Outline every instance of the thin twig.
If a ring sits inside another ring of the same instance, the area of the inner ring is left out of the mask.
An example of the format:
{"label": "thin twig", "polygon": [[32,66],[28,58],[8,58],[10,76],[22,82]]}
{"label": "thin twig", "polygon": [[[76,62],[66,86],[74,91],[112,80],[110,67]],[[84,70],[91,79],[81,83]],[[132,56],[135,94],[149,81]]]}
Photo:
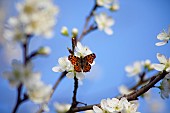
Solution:
{"label": "thin twig", "polygon": [[[87,27],[91,18],[92,17],[94,12],[97,8],[98,7],[96,3],[96,2],[95,0],[95,5],[94,6],[90,12],[89,16],[87,16],[86,21],[84,25],[83,30],[78,40],[81,41],[79,40],[83,40],[82,39],[87,33]],[[89,33],[89,32],[88,31],[88,33]]]}
{"label": "thin twig", "polygon": [[17,97],[17,101],[13,110],[12,113],[16,113],[17,110],[20,104],[21,99],[20,98],[22,86],[22,84],[20,84],[17,90],[17,94],[18,92]]}
{"label": "thin twig", "polygon": [[73,93],[72,102],[70,109],[67,113],[73,113],[72,110],[74,108],[76,108],[78,103],[77,100],[76,96],[77,96],[78,82],[78,78],[77,80],[76,76],[74,76],[74,89]]}
{"label": "thin twig", "polygon": [[85,30],[78,40],[79,41],[80,41],[84,38],[82,37],[86,35],[89,33],[97,29],[97,26],[92,25],[86,30]]}

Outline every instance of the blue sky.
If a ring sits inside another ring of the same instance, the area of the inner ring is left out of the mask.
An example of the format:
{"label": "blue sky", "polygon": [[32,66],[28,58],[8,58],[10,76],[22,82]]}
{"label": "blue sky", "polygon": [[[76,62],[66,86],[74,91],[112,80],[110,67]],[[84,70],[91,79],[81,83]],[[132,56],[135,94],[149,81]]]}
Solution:
{"label": "blue sky", "polygon": [[[87,79],[83,80],[83,85],[79,87],[77,97],[79,101],[89,104],[99,103],[101,99],[106,98],[110,98],[116,96],[118,93],[117,87],[123,84],[128,85],[134,84],[134,80],[128,77],[124,70],[124,66],[131,64],[135,61],[149,59],[153,62],[158,62],[156,55],[158,52],[170,57],[170,52],[168,52],[169,44],[161,47],[156,47],[155,43],[159,41],[155,37],[164,29],[168,29],[170,18],[169,14],[170,8],[170,0],[130,0],[126,1],[120,0],[120,10],[116,12],[112,13],[103,8],[96,11],[99,12],[106,12],[115,19],[115,24],[112,28],[114,32],[113,36],[109,36],[102,32],[97,30],[85,36],[82,42],[83,45],[87,45],[96,55],[96,65],[92,68],[91,72],[87,74]],[[60,35],[60,30],[62,26],[67,26],[70,32],[75,26],[81,32],[86,18],[94,4],[94,0],[56,0],[55,3],[59,6],[60,10],[58,17],[58,21],[54,30],[55,34],[53,38],[49,40],[40,38],[36,38],[31,40],[30,45],[30,51],[35,50],[39,47],[43,45],[49,46],[53,52],[47,57],[38,57],[33,60],[34,65],[36,71],[40,71],[42,74],[42,79],[47,83],[54,84],[60,74],[52,72],[51,68],[57,64],[58,58],[69,55],[66,47],[71,47],[70,39]],[[0,110],[4,111],[4,113],[10,112],[15,102],[16,94],[15,89],[11,89],[8,83],[4,79],[0,78],[0,88],[1,92],[0,101]],[[53,112],[52,103],[56,101],[65,103],[69,103],[71,102],[73,87],[73,80],[65,78],[61,83],[57,89],[50,103],[50,107],[52,108],[51,112]],[[29,113],[32,111],[28,108],[35,106],[32,103],[28,102],[21,106],[18,112],[20,113],[25,112]],[[147,105],[142,98],[139,111],[143,113],[150,113],[149,109]],[[11,8],[8,9],[9,15],[14,15],[17,13],[13,10],[15,6],[15,3],[10,3]],[[159,90],[153,88],[153,93],[156,98],[159,98]],[[158,113],[166,112],[169,100],[165,100],[165,110]],[[1,69],[1,72],[5,70],[6,69]],[[15,0],[16,3],[19,0]]]}

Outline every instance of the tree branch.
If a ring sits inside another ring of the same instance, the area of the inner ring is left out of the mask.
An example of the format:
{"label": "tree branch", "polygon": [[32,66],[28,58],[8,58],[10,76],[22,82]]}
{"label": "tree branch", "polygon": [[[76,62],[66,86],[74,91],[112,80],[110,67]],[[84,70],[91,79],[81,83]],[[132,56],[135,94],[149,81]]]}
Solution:
{"label": "tree branch", "polygon": [[165,71],[164,71],[160,73],[154,78],[153,77],[153,81],[152,79],[149,83],[138,90],[135,91],[135,93],[133,92],[127,95],[126,97],[129,101],[137,99],[138,97],[147,92],[150,88],[154,87],[154,85],[165,77],[168,73]]}
{"label": "tree branch", "polygon": [[77,103],[78,104],[76,96],[77,96],[78,82],[78,78],[77,80],[76,76],[74,76],[74,88],[72,100],[72,104],[69,111],[66,113],[72,113],[72,109],[77,107]]}
{"label": "tree branch", "polygon": [[[162,72],[161,72],[150,78],[150,82],[149,83],[138,90],[135,91],[125,96],[129,101],[134,100],[135,100],[140,96],[147,92],[150,88],[154,87],[154,85],[164,78],[168,73],[164,71]],[[100,104],[94,104],[94,105],[90,105],[82,107],[77,107],[72,110],[72,112],[76,112],[88,110],[92,110],[93,108],[93,106],[96,105],[100,107]]]}

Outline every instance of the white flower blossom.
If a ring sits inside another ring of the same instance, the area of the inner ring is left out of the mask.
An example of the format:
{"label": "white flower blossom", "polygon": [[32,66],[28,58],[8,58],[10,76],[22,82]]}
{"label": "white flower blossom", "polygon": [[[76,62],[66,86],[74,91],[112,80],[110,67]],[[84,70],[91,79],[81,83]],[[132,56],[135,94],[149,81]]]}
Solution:
{"label": "white flower blossom", "polygon": [[135,63],[131,66],[127,66],[125,67],[125,71],[128,73],[129,77],[137,75],[141,73],[143,68],[143,63],[139,61],[135,61],[137,62],[133,62]]}
{"label": "white flower blossom", "polygon": [[159,53],[157,53],[157,59],[159,60],[160,64],[153,64],[154,69],[160,71],[167,70],[165,71],[170,72],[170,58],[168,59],[163,55]]}
{"label": "white flower blossom", "polygon": [[47,85],[40,81],[38,81],[33,83],[28,87],[27,88],[27,92],[30,99],[34,102],[38,104],[46,102],[48,102],[50,98],[50,94],[52,93],[52,86],[51,85]]}
{"label": "white flower blossom", "polygon": [[104,112],[109,113],[117,113],[122,111],[123,110],[125,98],[121,98],[120,100],[116,98],[111,98],[113,99],[107,98],[109,99],[102,99],[100,105],[101,103],[101,108],[100,108],[97,106],[93,106],[93,109],[95,113],[106,113]]}
{"label": "white flower blossom", "polygon": [[111,35],[113,34],[113,32],[111,28],[111,26],[113,26],[115,22],[114,21],[112,17],[106,15],[108,14],[104,13],[99,13],[101,14],[96,14],[95,16],[95,20],[97,24],[99,30],[104,31],[105,31],[106,34]]}
{"label": "white flower blossom", "polygon": [[164,31],[163,32],[158,34],[157,39],[161,40],[161,42],[158,42],[154,45],[159,46],[161,46],[167,44],[170,39],[170,26],[168,32],[168,33]]}
{"label": "white flower blossom", "polygon": [[138,104],[138,102],[134,101],[128,102],[128,101],[127,99],[123,97],[123,98],[120,99],[120,100],[116,98],[109,99],[109,97],[106,101],[106,99],[102,99],[100,104],[101,106],[101,108],[100,108],[97,106],[93,106],[93,111],[96,113],[120,113],[118,112],[122,113],[140,113],[138,112],[137,112]]}
{"label": "white flower blossom", "polygon": [[123,102],[124,106],[124,107],[121,113],[139,113],[141,112],[137,112],[138,105],[135,103],[128,102],[127,99],[124,99],[124,104]]}
{"label": "white flower blossom", "polygon": [[64,113],[68,111],[70,109],[71,105],[69,104],[61,104],[57,102],[55,102],[54,105],[55,108],[58,113]]}
{"label": "white flower blossom", "polygon": [[112,3],[113,5],[116,0],[97,0],[97,4],[98,6],[102,6],[109,9],[112,5]]}
{"label": "white flower blossom", "polygon": [[105,101],[107,101],[107,105],[104,105],[106,110],[110,112],[118,112],[122,111],[123,107],[123,100],[124,102],[123,98],[120,100],[116,98],[109,99],[109,98]]}
{"label": "white flower blossom", "polygon": [[163,80],[162,80],[160,88],[161,90],[161,96],[163,99],[168,98],[169,98],[170,90],[170,74],[167,74]]}

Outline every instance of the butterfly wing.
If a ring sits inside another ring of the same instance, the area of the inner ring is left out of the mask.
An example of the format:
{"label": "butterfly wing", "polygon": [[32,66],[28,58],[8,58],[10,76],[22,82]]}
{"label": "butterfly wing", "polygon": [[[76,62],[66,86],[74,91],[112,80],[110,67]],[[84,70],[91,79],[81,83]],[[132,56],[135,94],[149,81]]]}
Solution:
{"label": "butterfly wing", "polygon": [[[97,56],[93,53],[91,54],[90,54],[84,57],[84,60],[89,63],[92,64],[94,60],[96,57]],[[86,64],[85,63],[85,65],[86,65]]]}
{"label": "butterfly wing", "polygon": [[76,56],[72,55],[70,55],[69,54],[68,59],[73,65],[76,65],[77,62],[80,62],[80,58]]}
{"label": "butterfly wing", "polygon": [[77,62],[75,66],[74,64],[74,70],[77,72],[82,72],[81,66],[80,62]]}
{"label": "butterfly wing", "polygon": [[74,66],[74,70],[77,72],[81,72],[81,59],[78,57],[73,55],[69,55],[68,58],[68,59]]}
{"label": "butterfly wing", "polygon": [[84,59],[83,71],[84,72],[89,72],[91,68],[91,65],[85,60]]}

